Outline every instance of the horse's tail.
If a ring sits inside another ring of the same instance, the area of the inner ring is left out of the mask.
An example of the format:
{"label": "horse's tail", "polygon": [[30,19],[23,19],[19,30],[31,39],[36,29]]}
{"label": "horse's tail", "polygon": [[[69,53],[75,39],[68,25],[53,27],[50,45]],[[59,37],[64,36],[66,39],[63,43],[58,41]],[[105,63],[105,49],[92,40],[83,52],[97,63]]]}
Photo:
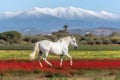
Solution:
{"label": "horse's tail", "polygon": [[35,56],[36,52],[40,50],[39,47],[39,42],[36,42],[34,46],[34,50],[33,51],[30,55],[30,60],[33,60]]}

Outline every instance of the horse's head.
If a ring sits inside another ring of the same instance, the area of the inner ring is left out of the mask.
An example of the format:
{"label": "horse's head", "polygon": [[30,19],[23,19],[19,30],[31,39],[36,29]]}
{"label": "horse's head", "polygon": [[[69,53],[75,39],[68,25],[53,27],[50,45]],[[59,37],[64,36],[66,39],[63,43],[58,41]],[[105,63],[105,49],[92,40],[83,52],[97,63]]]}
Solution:
{"label": "horse's head", "polygon": [[73,48],[77,49],[77,45],[76,38],[74,36],[70,36],[70,43],[75,47]]}

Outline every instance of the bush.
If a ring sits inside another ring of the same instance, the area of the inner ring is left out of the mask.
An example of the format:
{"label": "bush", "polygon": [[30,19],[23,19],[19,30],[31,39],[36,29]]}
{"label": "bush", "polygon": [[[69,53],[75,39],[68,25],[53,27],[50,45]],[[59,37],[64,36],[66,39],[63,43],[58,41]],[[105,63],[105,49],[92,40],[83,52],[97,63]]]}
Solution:
{"label": "bush", "polygon": [[88,44],[86,40],[82,40],[81,39],[80,44]]}
{"label": "bush", "polygon": [[56,35],[45,35],[44,37],[49,40],[53,41],[57,41],[58,37],[57,39]]}
{"label": "bush", "polygon": [[12,44],[13,43],[21,43],[22,39],[22,37],[21,33],[20,33],[16,31],[9,31],[1,33],[0,34],[0,39],[2,39]]}
{"label": "bush", "polygon": [[118,36],[114,37],[111,37],[111,41],[116,44],[119,39],[120,41],[120,37],[116,37]]}
{"label": "bush", "polygon": [[83,36],[82,35],[81,40],[86,40],[86,41],[91,39],[89,37],[85,37]]}
{"label": "bush", "polygon": [[99,37],[97,35],[90,33],[86,33],[85,36],[86,37],[94,39],[97,39]]}
{"label": "bush", "polygon": [[109,36],[114,37],[120,37],[120,33],[116,32],[114,32]]}
{"label": "bush", "polygon": [[0,44],[9,44],[9,42],[7,42],[4,40],[0,39]]}
{"label": "bush", "polygon": [[103,39],[103,43],[106,44],[112,44],[112,41],[109,39]]}
{"label": "bush", "polygon": [[88,44],[92,45],[96,44],[96,41],[92,39],[88,40],[87,39]]}
{"label": "bush", "polygon": [[65,37],[71,35],[69,33],[64,31],[65,30],[60,30],[56,32],[54,32],[53,31],[52,36],[57,36],[55,37],[60,38]]}
{"label": "bush", "polygon": [[119,40],[115,42],[118,44],[120,44],[120,40]]}
{"label": "bush", "polygon": [[100,40],[96,40],[96,44],[103,44],[103,41],[99,39]]}
{"label": "bush", "polygon": [[30,43],[32,38],[29,36],[24,36],[23,38],[23,42],[24,41],[28,43]]}

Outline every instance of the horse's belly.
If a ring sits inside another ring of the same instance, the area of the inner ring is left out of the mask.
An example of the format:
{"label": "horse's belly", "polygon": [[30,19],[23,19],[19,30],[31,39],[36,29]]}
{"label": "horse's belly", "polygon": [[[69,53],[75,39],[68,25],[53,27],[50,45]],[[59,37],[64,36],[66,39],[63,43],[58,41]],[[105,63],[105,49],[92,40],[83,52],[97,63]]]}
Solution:
{"label": "horse's belly", "polygon": [[54,47],[55,48],[51,48],[50,51],[51,54],[61,55],[62,54],[62,50],[60,48]]}

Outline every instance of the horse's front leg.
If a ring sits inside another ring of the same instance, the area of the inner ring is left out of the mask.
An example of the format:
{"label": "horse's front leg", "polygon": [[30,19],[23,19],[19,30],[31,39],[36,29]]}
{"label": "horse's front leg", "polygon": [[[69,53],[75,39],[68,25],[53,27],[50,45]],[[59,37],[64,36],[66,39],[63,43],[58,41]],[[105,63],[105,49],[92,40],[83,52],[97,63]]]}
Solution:
{"label": "horse's front leg", "polygon": [[72,61],[72,57],[67,53],[66,55],[69,59],[70,57],[70,66],[72,66],[73,62]]}

